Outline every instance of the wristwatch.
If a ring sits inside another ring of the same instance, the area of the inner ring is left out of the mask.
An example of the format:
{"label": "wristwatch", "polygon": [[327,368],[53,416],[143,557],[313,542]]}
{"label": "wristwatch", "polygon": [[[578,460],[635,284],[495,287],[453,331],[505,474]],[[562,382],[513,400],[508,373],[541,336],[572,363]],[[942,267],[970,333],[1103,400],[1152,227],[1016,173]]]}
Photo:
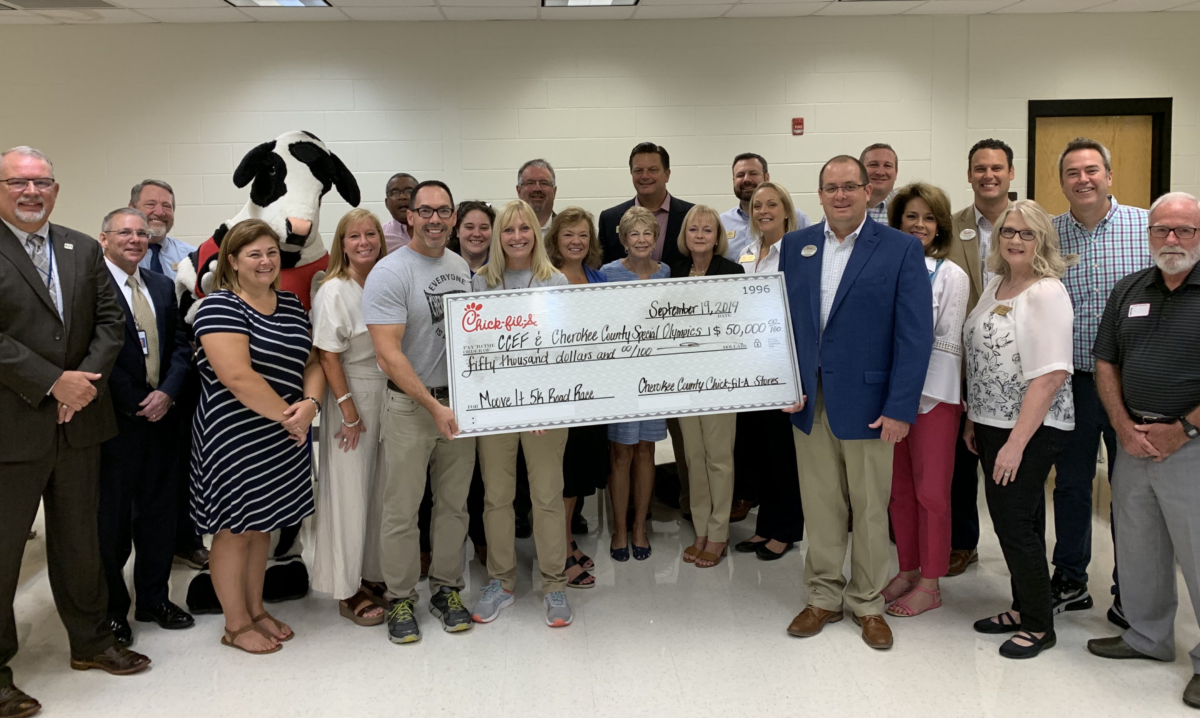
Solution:
{"label": "wristwatch", "polygon": [[1200,436],[1200,428],[1197,427],[1189,422],[1186,417],[1180,417],[1179,421],[1188,439],[1195,439]]}

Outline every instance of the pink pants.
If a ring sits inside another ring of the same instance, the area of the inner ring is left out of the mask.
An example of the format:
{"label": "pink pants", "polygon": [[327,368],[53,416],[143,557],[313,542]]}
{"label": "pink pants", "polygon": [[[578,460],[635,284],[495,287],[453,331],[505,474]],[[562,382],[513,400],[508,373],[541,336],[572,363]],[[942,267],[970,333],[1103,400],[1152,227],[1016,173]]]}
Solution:
{"label": "pink pants", "polygon": [[895,536],[900,570],[909,571],[920,569],[922,578],[939,578],[947,574],[950,551],[950,495],[954,464],[956,440],[960,422],[961,406],[957,404],[939,403],[928,413],[920,414],[905,439],[895,446],[893,464],[893,475],[889,512]]}

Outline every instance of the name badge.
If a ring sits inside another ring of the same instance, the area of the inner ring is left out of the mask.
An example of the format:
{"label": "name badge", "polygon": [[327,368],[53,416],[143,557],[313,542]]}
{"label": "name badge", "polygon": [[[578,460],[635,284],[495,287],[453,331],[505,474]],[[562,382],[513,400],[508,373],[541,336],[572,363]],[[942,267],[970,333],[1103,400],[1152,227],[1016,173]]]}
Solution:
{"label": "name badge", "polygon": [[1151,305],[1148,303],[1139,303],[1135,304],[1130,304],[1128,311],[1128,317],[1144,317],[1149,315]]}
{"label": "name badge", "polygon": [[138,330],[137,334],[141,347],[143,355],[148,355],[148,341],[146,331]]}
{"label": "name badge", "polygon": [[815,255],[817,251],[817,247],[814,245],[806,245],[801,251],[802,256],[806,258],[811,257]]}
{"label": "name badge", "polygon": [[73,244],[71,243],[66,243],[63,245],[65,250],[73,250]]}
{"label": "name badge", "polygon": [[755,255],[751,254],[744,254],[739,257],[739,263],[743,263],[750,262],[755,260]]}
{"label": "name badge", "polygon": [[727,239],[732,239],[736,237],[736,232],[732,230],[728,230],[730,231],[727,231]]}
{"label": "name badge", "polygon": [[972,229],[967,228],[962,230],[959,235],[960,239],[964,241],[968,241],[976,239],[977,235],[976,231]]}
{"label": "name badge", "polygon": [[1012,310],[1012,306],[1002,305],[997,305],[992,311],[993,314],[1001,316],[1005,316]]}

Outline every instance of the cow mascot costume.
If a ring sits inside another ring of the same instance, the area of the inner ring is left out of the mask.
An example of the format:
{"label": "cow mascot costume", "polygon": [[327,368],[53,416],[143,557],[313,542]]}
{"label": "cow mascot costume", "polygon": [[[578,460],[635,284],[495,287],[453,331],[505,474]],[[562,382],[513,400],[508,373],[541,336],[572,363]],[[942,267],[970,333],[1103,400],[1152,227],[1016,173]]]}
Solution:
{"label": "cow mascot costume", "polygon": [[[330,259],[318,229],[321,198],[332,188],[353,207],[360,203],[360,190],[354,177],[341,160],[312,133],[294,130],[249,150],[233,174],[233,183],[240,188],[250,187],[249,201],[237,215],[219,226],[203,244],[177,267],[176,289],[180,307],[190,325],[203,298],[211,290],[221,241],[230,228],[244,219],[259,219],[268,223],[283,240],[281,288],[296,295],[309,311],[316,284],[322,277]],[[300,524],[274,532],[263,594],[267,603],[298,599],[308,594],[310,577],[301,557]],[[194,613],[217,613],[221,611],[207,567],[189,585],[187,604]]]}

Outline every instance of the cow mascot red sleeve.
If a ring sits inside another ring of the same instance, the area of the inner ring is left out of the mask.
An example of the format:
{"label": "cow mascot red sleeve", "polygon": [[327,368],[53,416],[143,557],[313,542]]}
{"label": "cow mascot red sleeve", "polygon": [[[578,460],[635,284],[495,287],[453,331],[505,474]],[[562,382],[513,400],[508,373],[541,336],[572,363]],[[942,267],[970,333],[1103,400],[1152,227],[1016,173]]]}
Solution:
{"label": "cow mascot red sleeve", "polygon": [[[177,267],[176,287],[180,308],[190,326],[200,302],[211,290],[220,244],[228,229],[244,219],[262,219],[283,238],[281,288],[296,295],[309,310],[315,285],[324,274],[329,257],[318,230],[321,199],[332,188],[353,207],[360,203],[360,190],[354,177],[341,160],[314,134],[294,130],[249,150],[235,171],[232,179],[238,188],[250,187],[249,201],[237,215],[219,226],[203,244]],[[273,533],[270,557],[264,585],[264,600],[271,603],[302,598],[309,591],[309,575],[301,557],[300,524]],[[187,604],[194,613],[217,613],[221,611],[207,567],[189,585]]]}

